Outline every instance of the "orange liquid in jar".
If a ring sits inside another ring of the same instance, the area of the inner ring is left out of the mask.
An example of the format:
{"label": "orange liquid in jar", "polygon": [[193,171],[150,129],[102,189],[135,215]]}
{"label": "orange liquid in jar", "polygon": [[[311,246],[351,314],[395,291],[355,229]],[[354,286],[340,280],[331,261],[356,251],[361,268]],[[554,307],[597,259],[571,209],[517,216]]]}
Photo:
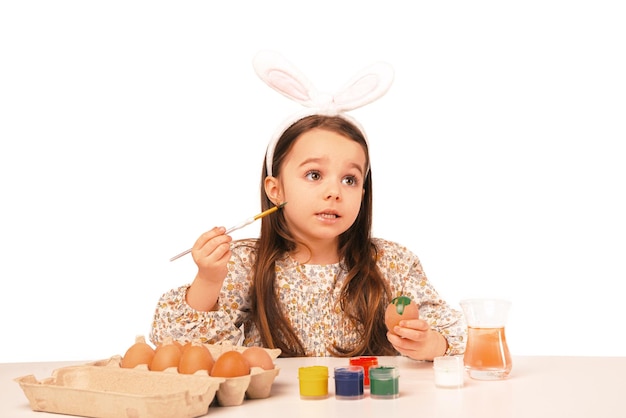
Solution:
{"label": "orange liquid in jar", "polygon": [[511,356],[506,341],[504,327],[498,328],[477,328],[469,327],[467,344],[464,356],[464,364],[471,378],[483,380],[496,380],[505,378],[510,373],[512,366]]}

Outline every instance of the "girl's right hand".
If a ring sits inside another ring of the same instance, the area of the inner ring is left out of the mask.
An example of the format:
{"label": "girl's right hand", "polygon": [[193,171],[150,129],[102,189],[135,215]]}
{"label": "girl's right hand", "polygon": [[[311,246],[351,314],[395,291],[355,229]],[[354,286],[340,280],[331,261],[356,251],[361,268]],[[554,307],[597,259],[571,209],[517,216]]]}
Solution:
{"label": "girl's right hand", "polygon": [[228,271],[227,264],[231,255],[230,247],[231,237],[225,234],[225,227],[215,227],[200,236],[195,243],[192,249],[192,256],[198,268],[198,273],[195,279],[208,283],[221,284],[225,278]]}

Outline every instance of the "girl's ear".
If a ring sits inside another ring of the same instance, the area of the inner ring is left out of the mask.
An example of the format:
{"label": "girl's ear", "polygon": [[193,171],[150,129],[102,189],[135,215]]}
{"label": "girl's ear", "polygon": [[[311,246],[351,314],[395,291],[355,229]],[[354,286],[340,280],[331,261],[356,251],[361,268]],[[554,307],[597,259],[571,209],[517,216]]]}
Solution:
{"label": "girl's ear", "polygon": [[282,198],[280,186],[279,182],[277,178],[272,176],[267,176],[264,181],[264,186],[265,192],[270,201],[274,202],[274,205],[278,205],[282,203]]}

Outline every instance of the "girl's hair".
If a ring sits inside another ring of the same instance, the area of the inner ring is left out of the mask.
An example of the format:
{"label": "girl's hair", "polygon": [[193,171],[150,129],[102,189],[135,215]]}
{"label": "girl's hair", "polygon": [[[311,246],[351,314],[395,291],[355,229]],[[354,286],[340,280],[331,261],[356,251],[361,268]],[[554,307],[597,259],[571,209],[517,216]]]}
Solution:
{"label": "girl's hair", "polygon": [[[346,277],[340,296],[340,307],[361,337],[356,344],[344,347],[340,341],[328,348],[333,355],[347,357],[362,355],[395,355],[396,351],[386,338],[386,327],[384,321],[384,311],[391,298],[390,289],[376,266],[377,250],[371,238],[372,210],[372,176],[370,167],[364,181],[364,192],[358,217],[350,228],[339,236],[339,256],[346,271]],[[302,342],[298,338],[289,321],[285,318],[278,300],[275,279],[275,262],[297,246],[288,228],[282,210],[272,215],[262,219],[255,264],[253,268],[253,288],[251,298],[251,309],[264,346],[271,348],[279,348],[283,357],[306,356]],[[301,119],[286,129],[276,144],[272,164],[274,176],[279,177],[284,159],[298,137],[311,129],[318,128],[338,133],[361,144],[366,154],[366,161],[369,168],[369,157],[367,143],[361,131],[346,119],[339,116],[312,115]],[[261,204],[264,211],[273,205],[266,195],[263,182],[267,175],[267,167],[263,164],[261,187]]]}

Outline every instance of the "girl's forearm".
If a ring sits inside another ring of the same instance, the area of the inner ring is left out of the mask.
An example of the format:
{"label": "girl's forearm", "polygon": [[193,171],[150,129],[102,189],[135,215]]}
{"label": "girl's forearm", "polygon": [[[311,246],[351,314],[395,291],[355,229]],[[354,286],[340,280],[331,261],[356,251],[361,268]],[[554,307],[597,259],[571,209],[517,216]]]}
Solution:
{"label": "girl's forearm", "polygon": [[192,308],[198,311],[212,311],[217,310],[217,303],[221,289],[222,283],[208,282],[206,280],[202,280],[196,277],[191,285],[187,290],[186,299],[187,304]]}

